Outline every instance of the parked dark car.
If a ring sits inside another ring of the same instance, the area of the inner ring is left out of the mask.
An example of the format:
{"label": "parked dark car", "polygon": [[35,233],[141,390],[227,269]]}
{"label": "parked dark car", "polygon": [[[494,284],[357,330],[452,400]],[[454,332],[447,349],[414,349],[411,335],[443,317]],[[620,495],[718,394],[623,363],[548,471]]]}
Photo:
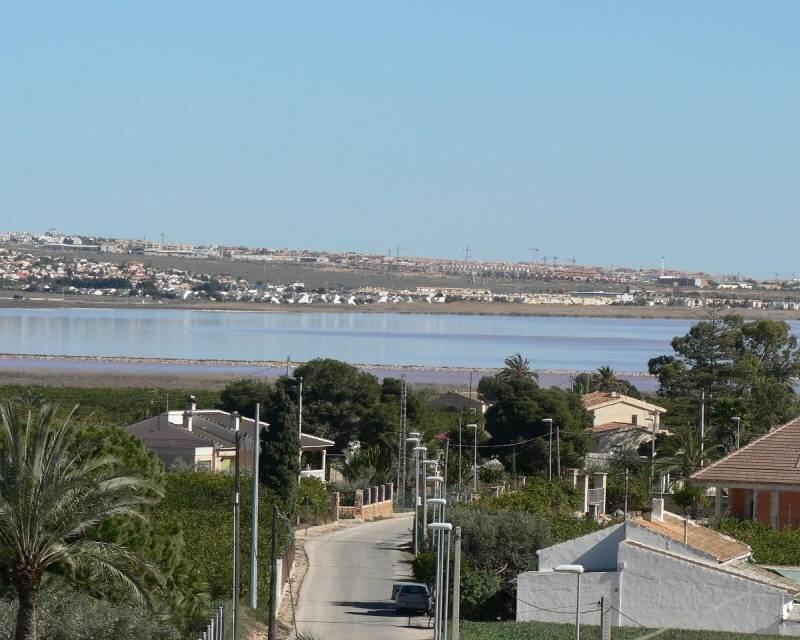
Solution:
{"label": "parked dark car", "polygon": [[413,613],[422,614],[426,613],[431,609],[432,603],[432,598],[429,589],[425,584],[419,583],[404,584],[398,591],[395,601],[395,608],[398,613]]}

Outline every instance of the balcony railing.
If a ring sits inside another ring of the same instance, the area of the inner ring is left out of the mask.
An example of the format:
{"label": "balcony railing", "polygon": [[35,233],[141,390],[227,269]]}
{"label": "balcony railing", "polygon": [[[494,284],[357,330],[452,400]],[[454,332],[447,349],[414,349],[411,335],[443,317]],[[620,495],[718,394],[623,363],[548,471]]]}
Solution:
{"label": "balcony railing", "polygon": [[605,499],[605,488],[594,488],[588,490],[588,504],[600,504],[604,503]]}
{"label": "balcony railing", "polygon": [[325,473],[324,469],[314,470],[310,469],[300,471],[301,477],[309,477],[316,478],[322,481],[326,480],[325,479]]}

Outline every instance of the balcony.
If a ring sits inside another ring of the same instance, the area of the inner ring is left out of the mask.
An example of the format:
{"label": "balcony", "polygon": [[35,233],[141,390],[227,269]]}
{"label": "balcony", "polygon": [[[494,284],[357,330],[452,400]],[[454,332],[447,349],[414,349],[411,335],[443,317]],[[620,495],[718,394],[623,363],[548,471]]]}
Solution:
{"label": "balcony", "polygon": [[303,477],[315,478],[323,482],[325,481],[325,469],[306,469],[305,470],[301,470],[300,475],[301,479]]}

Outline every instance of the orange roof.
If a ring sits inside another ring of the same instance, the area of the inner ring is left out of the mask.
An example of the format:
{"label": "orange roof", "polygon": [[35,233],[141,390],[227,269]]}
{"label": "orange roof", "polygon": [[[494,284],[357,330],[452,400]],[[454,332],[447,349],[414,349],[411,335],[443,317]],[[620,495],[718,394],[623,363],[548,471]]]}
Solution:
{"label": "orange roof", "polygon": [[582,396],[582,401],[585,408],[590,409],[601,404],[603,404],[613,399],[621,397],[618,393],[615,397],[611,392],[598,392],[587,393]]}
{"label": "orange roof", "polygon": [[638,426],[630,423],[618,422],[610,422],[592,426],[591,431],[595,433],[601,432],[605,432],[617,430],[630,429],[641,429],[643,428]]}
{"label": "orange roof", "polygon": [[620,402],[660,413],[666,413],[666,409],[655,404],[620,393],[616,392],[607,392],[597,391],[582,395],[582,402],[585,409],[590,410],[603,405]]}
{"label": "orange roof", "polygon": [[747,484],[756,486],[767,485],[784,485],[792,487],[800,487],[800,417],[781,426],[753,441],[740,449],[695,473],[691,478],[701,484]]}
{"label": "orange roof", "polygon": [[[751,547],[730,537],[708,528],[690,521],[688,527],[688,547],[702,552],[711,556],[721,563],[740,557],[745,557],[751,554]],[[682,544],[684,540],[684,519],[668,512],[664,512],[663,521],[646,519],[642,517],[634,518],[633,523],[658,533]]]}

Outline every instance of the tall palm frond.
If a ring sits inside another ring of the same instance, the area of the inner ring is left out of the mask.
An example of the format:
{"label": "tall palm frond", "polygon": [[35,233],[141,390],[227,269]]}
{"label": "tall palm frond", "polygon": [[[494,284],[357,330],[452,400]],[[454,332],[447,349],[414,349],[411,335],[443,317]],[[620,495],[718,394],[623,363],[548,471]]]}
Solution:
{"label": "tall palm frond", "polygon": [[522,379],[529,379],[538,380],[538,374],[530,368],[530,361],[519,353],[517,353],[504,359],[504,366],[497,375],[498,378],[503,380]]}
{"label": "tall palm frond", "polygon": [[36,602],[38,590],[46,574],[56,569],[70,577],[126,587],[140,602],[147,600],[147,580],[158,579],[156,571],[123,546],[91,539],[88,534],[98,525],[113,517],[142,517],[140,507],[161,495],[159,488],[141,477],[118,475],[119,461],[111,455],[94,455],[92,444],[79,442],[73,420],[75,409],[60,423],[56,421],[57,406],[44,404],[38,407],[5,401],[0,404],[0,567],[5,568],[19,600],[16,636],[17,640],[36,640]]}

